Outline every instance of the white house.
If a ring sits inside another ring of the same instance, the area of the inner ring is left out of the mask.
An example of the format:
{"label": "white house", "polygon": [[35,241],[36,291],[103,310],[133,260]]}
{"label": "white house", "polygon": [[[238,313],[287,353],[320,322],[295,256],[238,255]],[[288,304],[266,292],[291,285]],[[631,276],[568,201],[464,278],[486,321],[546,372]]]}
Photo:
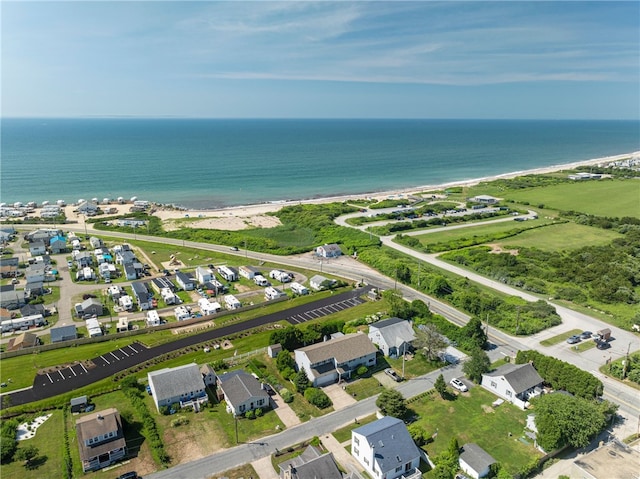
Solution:
{"label": "white house", "polygon": [[120,414],[114,407],[86,415],[76,420],[76,433],[83,472],[97,470],[108,466],[123,459],[126,454],[126,446]]}
{"label": "white house", "polygon": [[499,203],[500,199],[492,196],[486,195],[479,195],[469,199],[469,201],[476,203],[485,204],[494,204]]}
{"label": "white house", "polygon": [[200,307],[201,311],[204,316],[212,315],[221,311],[221,305],[217,302],[211,302],[206,298],[200,298],[198,301],[198,306]]}
{"label": "white house", "polygon": [[294,351],[297,368],[305,370],[314,387],[324,386],[338,381],[343,378],[350,378],[352,371],[363,365],[370,367],[375,365],[377,349],[365,334],[353,333],[311,345]]}
{"label": "white house", "polygon": [[324,289],[325,289],[335,282],[335,280],[331,280],[321,275],[315,275],[309,279],[309,283],[311,288],[318,291]]}
{"label": "white house", "polygon": [[173,368],[168,368],[148,373],[148,379],[149,385],[153,399],[158,411],[164,406],[170,406],[177,403],[180,407],[193,406],[197,410],[202,403],[206,403],[208,400],[202,375],[197,365],[195,363]]}
{"label": "white house", "polygon": [[286,295],[285,293],[273,287],[269,286],[269,287],[265,288],[264,293],[265,291],[265,300],[268,300],[267,301],[276,299]]}
{"label": "white house", "polygon": [[490,471],[490,466],[497,461],[483,449],[475,443],[467,443],[462,448],[462,450],[459,456],[459,464],[464,473],[475,479],[486,477]]}
{"label": "white house", "polygon": [[147,326],[150,327],[156,326],[160,325],[160,318],[158,312],[155,310],[151,310],[147,312],[146,321]]}
{"label": "white house", "polygon": [[296,282],[292,282],[290,286],[291,291],[296,294],[301,295],[305,295],[309,294],[309,292],[308,288],[307,288],[301,284]]}
{"label": "white house", "polygon": [[140,282],[133,282],[131,285],[133,292],[134,297],[138,306],[141,311],[145,311],[150,310],[153,306],[153,299],[147,288],[144,283]]}
{"label": "white house", "polygon": [[341,256],[342,252],[340,248],[337,244],[326,244],[316,248],[316,255],[325,258],[329,258]]}
{"label": "white house", "polygon": [[249,280],[251,280],[257,275],[261,274],[261,270],[258,268],[251,266],[244,266],[244,265],[239,267],[239,275]]}
{"label": "white house", "polygon": [[131,311],[133,308],[133,299],[128,295],[122,295],[118,300],[119,304],[123,309],[127,311]]}
{"label": "white house", "polygon": [[370,325],[368,336],[372,343],[377,345],[384,354],[386,356],[396,357],[400,356],[405,352],[412,351],[411,343],[415,340],[416,336],[410,321],[398,318],[390,318],[385,320],[376,322]]}
{"label": "white house", "polygon": [[213,272],[208,268],[202,267],[198,267],[195,272],[196,276],[196,279],[200,285],[210,281],[214,278]]}
{"label": "white house", "polygon": [[168,305],[175,304],[179,304],[180,300],[178,296],[169,288],[163,288],[160,290],[160,294],[163,301]]}
{"label": "white house", "polygon": [[191,311],[185,306],[179,306],[174,309],[174,313],[177,320],[180,321],[186,320],[191,318]]}
{"label": "white house", "polygon": [[248,411],[260,408],[263,409],[270,407],[270,399],[268,394],[263,385],[253,376],[241,370],[236,370],[218,376],[218,389],[219,399],[225,398],[227,412],[231,413],[235,416],[244,414]]}
{"label": "white house", "polygon": [[351,454],[362,466],[370,477],[382,479],[393,479],[401,477],[405,479],[420,479],[422,475],[419,469],[420,461],[422,454],[411,437],[403,421],[386,415],[381,419],[352,430]]}
{"label": "white house", "polygon": [[97,318],[91,318],[87,320],[86,320],[85,324],[88,331],[89,337],[93,337],[102,336],[103,334],[100,324]]}
{"label": "white house", "polygon": [[502,398],[512,403],[523,410],[527,408],[529,404],[529,399],[542,394],[542,387],[544,380],[530,363],[520,364],[513,364],[509,363],[502,366],[492,372],[483,374],[482,379],[481,386]]}
{"label": "white house", "polygon": [[227,309],[232,310],[233,310],[237,309],[241,307],[241,303],[235,296],[231,295],[225,295],[224,298],[225,304]]}
{"label": "white house", "polygon": [[186,291],[190,291],[195,289],[195,283],[194,279],[190,276],[179,271],[176,275],[176,281],[179,286]]}

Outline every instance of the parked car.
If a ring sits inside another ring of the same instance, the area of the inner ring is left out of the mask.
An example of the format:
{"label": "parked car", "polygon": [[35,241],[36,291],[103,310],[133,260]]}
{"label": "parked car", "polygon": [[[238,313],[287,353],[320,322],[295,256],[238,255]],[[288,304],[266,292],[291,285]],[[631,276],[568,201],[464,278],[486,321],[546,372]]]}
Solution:
{"label": "parked car", "polygon": [[468,391],[468,389],[466,385],[460,380],[456,378],[455,378],[450,381],[450,385],[454,388],[462,392],[464,392]]}
{"label": "parked car", "polygon": [[384,370],[385,373],[397,382],[399,382],[403,379],[396,373],[396,371],[391,368],[388,368]]}
{"label": "parked car", "polygon": [[607,349],[611,347],[610,345],[611,344],[606,341],[598,341],[596,344],[597,349],[602,350],[603,350]]}
{"label": "parked car", "polygon": [[590,339],[592,336],[592,332],[590,331],[584,331],[580,334],[580,338],[583,339]]}
{"label": "parked car", "polygon": [[581,341],[581,339],[579,335],[574,335],[570,337],[565,341],[569,344],[573,344],[577,343]]}
{"label": "parked car", "polygon": [[118,476],[118,478],[116,479],[138,479],[138,476],[136,472],[135,471],[131,471]]}

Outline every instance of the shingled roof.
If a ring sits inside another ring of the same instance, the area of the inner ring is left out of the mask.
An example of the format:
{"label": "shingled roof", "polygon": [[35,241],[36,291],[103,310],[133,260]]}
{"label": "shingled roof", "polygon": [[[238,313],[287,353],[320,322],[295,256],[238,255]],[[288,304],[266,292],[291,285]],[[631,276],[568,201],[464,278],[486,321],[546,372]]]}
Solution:
{"label": "shingled roof", "polygon": [[516,394],[519,394],[541,384],[544,380],[537,372],[531,363],[519,364],[513,364],[509,363],[502,366],[490,373],[486,373],[485,376],[496,377],[504,376],[505,379],[510,385]]}
{"label": "shingled roof", "polygon": [[298,350],[305,352],[311,364],[319,363],[328,359],[335,358],[336,363],[339,364],[377,352],[377,349],[370,340],[366,334],[358,333],[353,333],[327,341],[314,344]]}

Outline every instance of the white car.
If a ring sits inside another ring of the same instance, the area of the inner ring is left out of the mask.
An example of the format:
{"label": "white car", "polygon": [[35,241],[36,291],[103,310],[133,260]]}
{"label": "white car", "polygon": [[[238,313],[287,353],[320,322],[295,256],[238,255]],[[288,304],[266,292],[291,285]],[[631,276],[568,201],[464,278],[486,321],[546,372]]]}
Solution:
{"label": "white car", "polygon": [[467,387],[463,382],[456,378],[455,378],[450,381],[450,385],[454,388],[462,392],[464,392],[469,391]]}

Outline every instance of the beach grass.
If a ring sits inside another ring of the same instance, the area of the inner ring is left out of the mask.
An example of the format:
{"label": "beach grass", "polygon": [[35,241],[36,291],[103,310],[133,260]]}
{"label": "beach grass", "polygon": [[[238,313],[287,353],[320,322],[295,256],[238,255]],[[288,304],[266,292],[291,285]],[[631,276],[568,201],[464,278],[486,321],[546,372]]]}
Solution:
{"label": "beach grass", "polygon": [[536,248],[540,250],[551,251],[573,250],[588,246],[596,246],[609,244],[613,240],[623,236],[615,231],[568,222],[559,224],[552,224],[543,228],[529,230],[503,240],[497,243],[505,249],[516,249],[522,247]]}

